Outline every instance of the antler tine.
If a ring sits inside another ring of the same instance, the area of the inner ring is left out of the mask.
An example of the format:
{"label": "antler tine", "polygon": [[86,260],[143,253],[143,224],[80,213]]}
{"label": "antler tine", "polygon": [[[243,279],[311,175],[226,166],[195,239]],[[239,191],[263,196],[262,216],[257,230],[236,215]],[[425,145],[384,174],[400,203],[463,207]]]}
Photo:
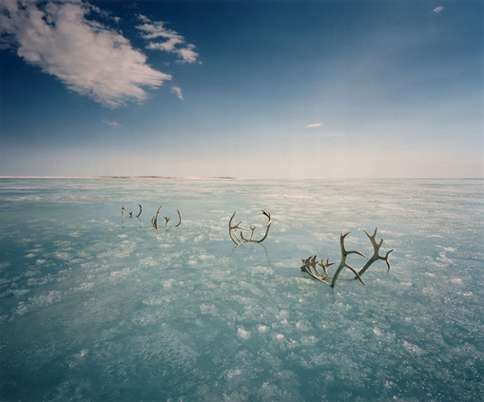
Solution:
{"label": "antler tine", "polygon": [[[369,235],[365,230],[365,232],[370,240],[374,250],[373,254],[359,271],[358,273],[360,277],[365,273],[372,264],[379,260],[384,260],[387,266],[387,271],[391,270],[390,269],[390,264],[388,259],[390,254],[393,250],[388,251],[384,256],[379,255],[379,251],[383,243],[383,238],[378,243],[376,240],[377,229],[375,229],[373,235]],[[359,279],[355,275],[355,279]]]}
{"label": "antler tine", "polygon": [[136,218],[139,218],[141,216],[142,212],[142,205],[140,204],[138,204],[139,208],[139,211],[137,215],[136,214]]}
{"label": "antler tine", "polygon": [[388,259],[390,254],[391,253],[395,250],[391,249],[385,254],[385,257],[381,257],[382,260],[384,260],[387,266],[387,272],[389,272],[390,268],[390,264]]}
{"label": "antler tine", "polygon": [[182,222],[182,218],[181,213],[179,209],[177,209],[178,220],[179,220],[177,224],[176,223],[175,227],[179,227],[180,226]]}
{"label": "antler tine", "polygon": [[374,249],[378,251],[383,243],[383,239],[382,239],[378,242],[377,243],[376,236],[377,232],[377,228],[375,228],[375,230],[373,234],[371,235],[366,231],[364,231],[371,243],[374,248]]}
{"label": "antler tine", "polygon": [[151,222],[154,228],[157,229],[158,229],[158,217],[161,209],[161,205],[157,210],[155,216],[152,217]]}
{"label": "antler tine", "polygon": [[355,278],[359,280],[364,286],[365,284],[362,279],[361,277],[356,270],[352,267],[346,264],[345,263],[346,268],[350,269],[355,275]]}
{"label": "antler tine", "polygon": [[[353,268],[346,263],[347,256],[351,254],[356,254],[364,257],[363,253],[353,250],[347,251],[345,247],[344,241],[346,237],[351,233],[349,232],[343,234],[343,232],[340,236],[341,259],[337,269],[334,274],[330,286],[334,288],[336,281],[338,277],[341,272],[345,267],[351,270],[352,272],[357,273]],[[364,283],[361,279],[360,275],[358,275],[358,279],[364,284]]]}
{"label": "antler tine", "polygon": [[349,232],[340,235],[340,241],[341,253],[346,257],[347,255],[354,254],[361,255],[359,256],[365,257],[365,255],[358,251],[354,250],[349,250],[351,251],[346,250],[344,242],[345,238],[351,233]]}
{"label": "antler tine", "polygon": [[236,211],[234,211],[229,221],[228,227],[229,235],[230,238],[235,245],[235,246],[239,246],[240,245],[240,241],[235,237],[232,235],[232,231],[239,228],[240,223],[236,224],[237,225],[232,225],[233,220],[236,214]]}

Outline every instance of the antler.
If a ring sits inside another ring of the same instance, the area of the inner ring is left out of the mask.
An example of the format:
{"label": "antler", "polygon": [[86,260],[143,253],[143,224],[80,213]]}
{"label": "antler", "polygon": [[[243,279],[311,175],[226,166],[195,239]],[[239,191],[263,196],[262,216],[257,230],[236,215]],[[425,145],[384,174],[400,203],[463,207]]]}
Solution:
{"label": "antler", "polygon": [[[256,228],[255,226],[251,225],[249,229],[244,228],[240,226],[241,222],[234,224],[233,223],[236,214],[236,210],[234,212],[229,220],[228,228],[229,236],[233,243],[237,246],[244,243],[261,243],[267,238],[272,222],[270,211],[264,210],[260,211],[267,219],[265,232],[262,237],[258,239],[254,239],[254,236]],[[243,235],[243,231],[250,231],[250,236],[251,237],[247,238]]]}
{"label": "antler", "polygon": [[175,227],[179,227],[181,225],[182,221],[181,213],[179,209],[177,209],[178,221],[178,222],[175,226]]}
{"label": "antler", "polygon": [[[317,256],[315,255],[302,260],[303,265],[300,267],[301,271],[308,273],[313,279],[320,281],[324,283],[329,284],[328,280],[328,276],[327,269],[330,266],[334,263],[330,263],[328,258],[325,263],[322,259],[317,263]],[[323,273],[319,272],[317,268],[319,265],[323,269]]]}
{"label": "antler", "polygon": [[235,245],[235,246],[239,246],[242,242],[241,240],[237,238],[237,235],[232,233],[235,230],[240,230],[238,231],[247,230],[241,227],[240,226],[241,222],[238,223],[234,225],[233,222],[234,217],[235,219],[236,211],[234,211],[229,221],[228,228],[229,236],[232,241]]}
{"label": "antler", "polygon": [[151,220],[152,226],[156,229],[158,229],[158,219],[161,208],[161,205],[157,210],[155,216],[153,216]]}
{"label": "antler", "polygon": [[250,228],[251,232],[251,235],[249,239],[245,238],[242,232],[240,232],[240,239],[247,243],[253,242],[251,243],[261,243],[267,238],[272,222],[271,216],[270,212],[266,210],[262,210],[261,213],[267,218],[266,229],[264,234],[261,238],[257,240],[253,239],[254,232],[255,230],[255,226],[251,226]]}
{"label": "antler", "polygon": [[346,237],[351,233],[349,232],[340,235],[340,239],[341,259],[337,269],[332,279],[330,286],[333,288],[339,275],[344,268],[350,269],[355,275],[358,280],[363,284],[364,284],[358,272],[354,268],[347,264],[346,260],[348,255],[355,254],[359,255],[364,257],[364,255],[358,251],[352,250],[348,251],[345,247],[344,241]]}
{"label": "antler", "polygon": [[[365,264],[358,272],[358,276],[361,277],[372,264],[379,260],[384,260],[387,266],[387,271],[391,270],[390,269],[390,264],[388,259],[391,252],[393,252],[393,249],[389,250],[384,256],[379,256],[379,251],[383,243],[383,238],[378,241],[376,240],[377,228],[375,228],[374,232],[371,236],[366,230],[365,233],[369,239],[373,247],[373,254],[370,258]],[[356,275],[354,279],[357,279]]]}

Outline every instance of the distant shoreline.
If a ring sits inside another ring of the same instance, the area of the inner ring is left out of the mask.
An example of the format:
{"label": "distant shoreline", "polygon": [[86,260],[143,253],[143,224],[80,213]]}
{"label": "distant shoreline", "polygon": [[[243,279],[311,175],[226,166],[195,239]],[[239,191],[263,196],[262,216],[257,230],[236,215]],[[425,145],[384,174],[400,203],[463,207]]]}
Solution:
{"label": "distant shoreline", "polygon": [[151,179],[174,180],[234,180],[238,178],[234,177],[226,176],[202,177],[190,176],[185,177],[177,176],[0,176],[0,180],[5,179],[69,179],[83,179],[87,180],[98,179],[124,179],[122,180],[131,179]]}
{"label": "distant shoreline", "polygon": [[126,180],[148,179],[159,180],[190,180],[194,181],[213,180],[225,180],[229,181],[238,180],[287,180],[291,181],[310,180],[484,180],[484,177],[331,177],[297,178],[266,178],[244,177],[220,176],[157,176],[152,175],[144,176],[124,176],[121,175],[117,176],[0,176],[0,180],[101,180],[105,179]]}

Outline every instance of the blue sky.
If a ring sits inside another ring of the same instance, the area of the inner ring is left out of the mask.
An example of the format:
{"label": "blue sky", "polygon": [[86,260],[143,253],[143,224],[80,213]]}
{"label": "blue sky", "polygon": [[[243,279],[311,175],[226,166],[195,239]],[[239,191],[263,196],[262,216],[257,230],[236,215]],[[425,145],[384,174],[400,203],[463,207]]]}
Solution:
{"label": "blue sky", "polygon": [[268,177],[296,178],[317,177],[483,177],[484,85],[484,4],[477,1],[435,1],[207,2],[64,2],[30,3],[20,6],[17,0],[6,0],[0,7],[1,56],[0,63],[0,175],[147,175]]}

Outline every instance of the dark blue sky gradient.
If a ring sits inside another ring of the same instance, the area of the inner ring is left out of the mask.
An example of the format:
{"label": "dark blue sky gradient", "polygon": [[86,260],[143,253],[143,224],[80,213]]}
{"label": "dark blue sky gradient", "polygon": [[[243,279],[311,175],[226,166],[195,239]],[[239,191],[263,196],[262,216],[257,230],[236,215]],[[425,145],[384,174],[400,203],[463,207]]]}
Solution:
{"label": "dark blue sky gradient", "polygon": [[[19,58],[12,50],[1,50],[0,78],[0,175],[101,175],[120,174],[273,176],[284,177],[360,176],[483,176],[483,23],[484,3],[476,1],[455,2],[411,1],[331,2],[241,2],[140,2],[136,6],[118,2],[93,2],[99,7],[121,18],[118,28],[131,43],[147,55],[149,65],[175,77],[157,90],[150,90],[147,101],[111,109],[68,89],[61,81]],[[173,55],[147,50],[135,29],[139,12],[154,20],[162,20],[197,46],[201,63],[188,65],[174,62]],[[183,89],[184,101],[177,99],[169,90],[174,83]],[[321,121],[321,128],[305,129],[305,125]],[[106,120],[119,122],[118,128],[107,127]],[[438,14],[432,11],[438,5],[444,5],[444,11]],[[335,165],[344,158],[344,167]],[[102,21],[113,28],[114,22]]]}

